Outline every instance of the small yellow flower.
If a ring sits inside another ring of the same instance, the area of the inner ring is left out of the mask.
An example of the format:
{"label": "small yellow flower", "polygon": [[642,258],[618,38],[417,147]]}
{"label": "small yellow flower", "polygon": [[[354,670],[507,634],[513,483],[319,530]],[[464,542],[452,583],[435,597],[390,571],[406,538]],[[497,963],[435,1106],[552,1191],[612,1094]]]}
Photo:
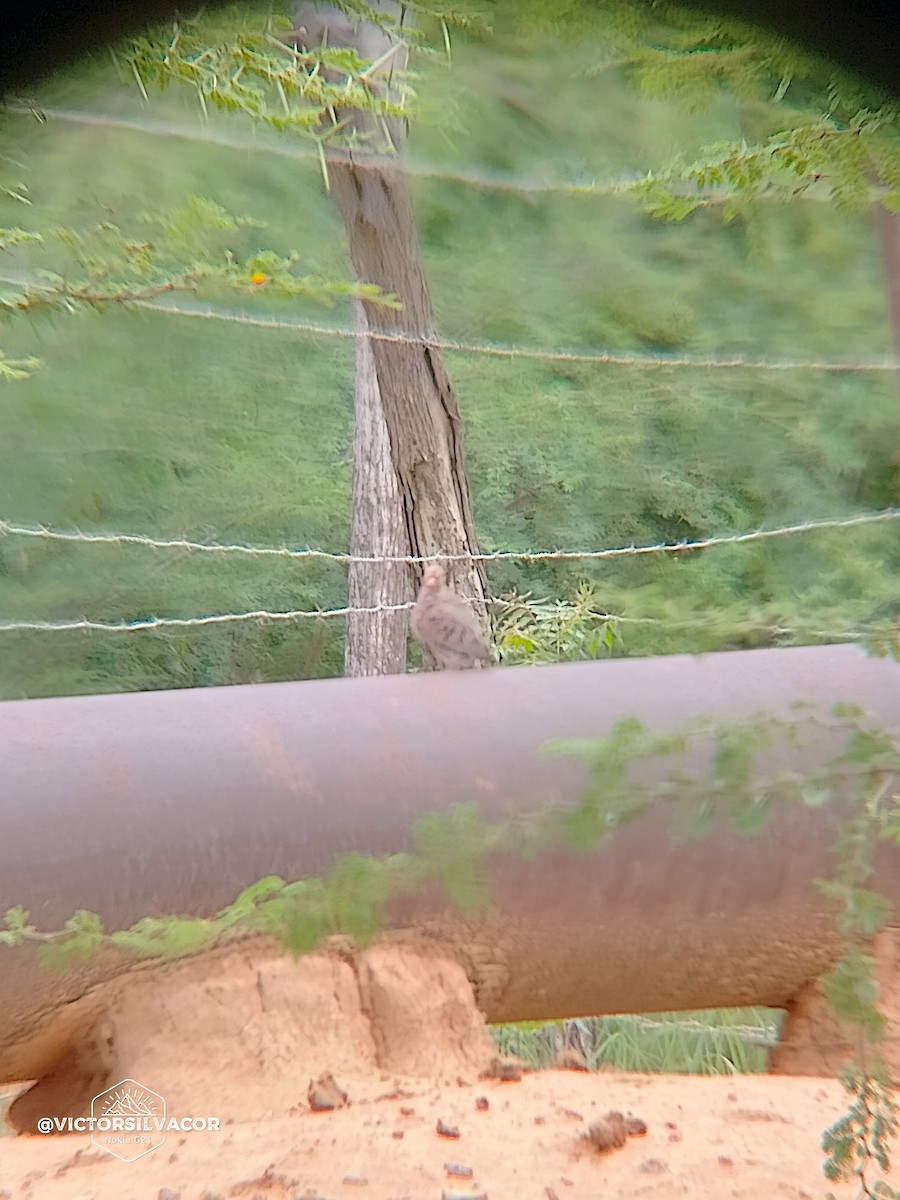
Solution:
{"label": "small yellow flower", "polygon": [[261,286],[268,282],[269,278],[266,274],[260,271],[256,271],[250,275],[250,282],[257,286]]}

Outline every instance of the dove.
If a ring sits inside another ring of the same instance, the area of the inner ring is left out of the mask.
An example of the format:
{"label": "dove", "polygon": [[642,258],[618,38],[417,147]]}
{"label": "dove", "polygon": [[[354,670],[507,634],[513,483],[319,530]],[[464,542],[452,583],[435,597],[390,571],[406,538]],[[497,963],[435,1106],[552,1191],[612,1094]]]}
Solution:
{"label": "dove", "polygon": [[463,599],[451,590],[446,582],[444,570],[435,563],[425,567],[422,584],[410,619],[410,629],[415,639],[433,654],[443,668],[458,669],[472,666],[476,660],[492,662],[491,649],[482,633],[475,615]]}

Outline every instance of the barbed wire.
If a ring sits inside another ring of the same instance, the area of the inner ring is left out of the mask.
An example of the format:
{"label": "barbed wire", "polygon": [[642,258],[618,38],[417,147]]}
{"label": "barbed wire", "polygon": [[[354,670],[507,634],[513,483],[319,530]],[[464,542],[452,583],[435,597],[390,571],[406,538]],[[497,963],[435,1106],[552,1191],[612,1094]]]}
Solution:
{"label": "barbed wire", "polygon": [[[598,351],[545,350],[538,348],[425,338],[412,333],[379,334],[309,322],[298,322],[221,310],[192,308],[176,304],[132,301],[133,306],[173,315],[221,320],[255,327],[347,338],[370,337],[377,340],[407,344],[428,344],[445,351],[487,355],[497,357],[613,365],[659,367],[729,368],[763,370],[817,370],[842,373],[898,371],[900,364],[893,357],[855,363],[811,359],[779,362],[734,356],[729,358],[678,356],[649,356],[614,354]],[[56,108],[37,108],[22,104],[9,104],[5,110],[22,115],[36,115],[95,126],[108,127],[157,136],[178,137],[248,152],[260,151],[294,159],[307,159],[319,165],[318,151],[308,147],[240,138],[206,128],[202,131],[165,122]],[[530,179],[471,171],[451,171],[445,167],[412,161],[403,165],[408,174],[454,180],[470,186],[522,192],[562,192],[571,194],[622,195],[642,177],[636,174],[600,184],[593,181]],[[368,166],[363,157],[356,165]]]}
{"label": "barbed wire", "polygon": [[[260,623],[333,618],[361,614],[409,611],[415,606],[413,600],[400,603],[358,607],[348,606],[331,609],[293,610],[256,610],[182,618],[168,617],[151,617],[111,622],[80,618],[51,621],[35,620],[0,620],[0,633],[26,631],[49,632],[92,631],[117,633],[172,628],[189,628],[252,621]],[[830,641],[860,641],[872,634],[884,634],[883,629],[865,627],[848,630],[820,630],[791,627],[761,621],[737,623],[723,634],[744,634],[754,632],[780,637],[804,637]],[[704,618],[637,617],[591,611],[584,614],[599,622],[604,623],[690,629],[710,629],[709,620]],[[518,596],[488,599],[488,607],[501,609],[515,605],[528,607],[528,603]],[[564,615],[567,608],[574,612],[575,606],[560,605],[560,612]],[[477,603],[472,597],[462,597],[470,604]]]}
{"label": "barbed wire", "polygon": [[[644,368],[739,369],[757,371],[819,371],[835,374],[870,373],[894,373],[900,371],[900,361],[890,357],[861,361],[839,361],[820,359],[770,360],[756,358],[677,355],[642,355],[593,350],[554,349],[479,341],[462,341],[435,336],[429,337],[409,332],[385,333],[317,322],[289,320],[269,315],[221,309],[209,304],[202,306],[173,302],[127,298],[120,301],[125,306],[168,316],[217,321],[280,332],[351,340],[364,338],[389,344],[425,346],[445,352],[544,362],[561,362]],[[40,281],[21,273],[0,273],[0,282],[19,288],[50,293],[54,290]]]}
{"label": "barbed wire", "polygon": [[[321,158],[318,146],[260,137],[256,131],[250,139],[211,128],[207,117],[196,127],[145,118],[129,118],[107,113],[8,102],[3,109],[14,114],[44,120],[49,119],[95,127],[117,129],[156,137],[173,138],[248,153],[262,153],[308,163],[320,171]],[[635,171],[615,179],[598,182],[595,178],[564,179],[541,176],[524,177],[494,170],[452,168],[446,164],[430,162],[408,153],[403,160],[403,173],[414,177],[439,179],[485,190],[506,191],[524,194],[556,194],[623,198],[636,185],[646,179],[646,173]],[[383,157],[373,154],[367,158],[365,148],[359,147],[353,151],[353,164],[359,168],[383,169]],[[832,199],[829,188],[824,184],[806,186],[798,198],[827,204]],[[705,203],[726,203],[731,194],[727,188],[707,188],[702,195]],[[872,187],[872,200],[879,200],[890,189]],[[761,193],[760,199],[779,199],[777,193]],[[340,151],[330,148],[329,156],[340,157]]]}
{"label": "barbed wire", "polygon": [[499,551],[479,554],[397,555],[359,555],[312,549],[198,542],[183,538],[159,538],[138,534],[116,533],[86,533],[79,530],[53,530],[43,526],[28,526],[0,518],[0,535],[29,537],[62,542],[119,545],[136,545],[157,549],[174,549],[202,553],[235,554],[259,557],[277,557],[289,559],[319,559],[345,564],[374,564],[378,563],[416,565],[431,562],[476,562],[509,561],[536,562],[548,560],[597,560],[665,553],[673,554],[712,548],[717,546],[743,544],[817,531],[849,528],[900,519],[900,507],[847,517],[823,519],[738,534],[716,536],[699,540],[616,547],[597,550],[563,551]]}
{"label": "barbed wire", "polygon": [[[836,374],[900,372],[900,361],[889,356],[865,361],[838,361],[822,359],[771,360],[755,358],[680,355],[676,356],[614,353],[600,350],[553,349],[478,341],[462,341],[407,332],[384,333],[316,322],[289,320],[269,315],[221,309],[209,304],[202,306],[167,301],[163,302],[133,298],[122,298],[121,305],[164,315],[226,322],[261,329],[350,340],[364,338],[385,343],[424,346],[450,353],[460,353],[500,358],[646,368],[738,369],[758,371],[819,371]],[[22,273],[0,273],[0,282],[19,288],[52,293],[54,289]]]}
{"label": "barbed wire", "polygon": [[[105,113],[14,103],[5,105],[5,110],[18,115],[45,118],[95,127],[116,129],[157,137],[172,138],[216,146],[244,153],[265,153],[295,161],[307,162],[320,171],[320,156],[317,146],[262,137],[245,138],[217,130],[206,124],[194,128],[170,122],[141,118],[128,118]],[[643,177],[637,173],[600,183],[595,180],[565,180],[533,177],[529,178],[482,170],[460,170],[408,156],[403,159],[403,173],[416,177],[441,179],[489,190],[513,191],[527,194],[544,193],[561,193],[618,196]],[[364,148],[357,148],[352,156],[356,167],[384,169],[383,159],[373,154],[368,161]]]}
{"label": "barbed wire", "polygon": [[[319,172],[321,160],[317,145],[271,139],[257,135],[251,138],[237,136],[212,128],[207,121],[195,127],[145,118],[130,118],[108,113],[15,103],[8,103],[4,110],[18,115],[120,130],[158,137],[179,139],[247,153],[265,153],[295,161],[307,162]],[[595,179],[565,179],[532,176],[526,177],[482,169],[461,169],[420,159],[413,154],[403,158],[403,172],[413,177],[439,179],[485,190],[506,191],[524,194],[553,194],[622,197],[645,178],[645,173],[633,172],[616,179],[599,182]],[[373,154],[367,157],[365,148],[356,148],[353,153],[354,166],[384,170],[383,156]],[[831,200],[826,186],[809,186],[803,193],[804,198],[824,202]],[[726,188],[719,197],[713,194],[703,194],[706,201],[723,202],[730,196]],[[329,148],[329,156],[340,157],[340,152]]]}
{"label": "barbed wire", "polygon": [[778,360],[750,359],[739,356],[726,357],[681,355],[675,356],[626,354],[595,350],[585,351],[544,348],[476,341],[461,341],[406,332],[384,333],[312,322],[286,320],[278,317],[229,311],[209,305],[203,307],[167,302],[137,300],[128,302],[134,307],[167,315],[213,320],[278,331],[352,339],[365,338],[386,343],[434,347],[442,352],[481,355],[497,358],[655,368],[736,369],[782,371],[820,371],[832,373],[875,373],[900,371],[900,362],[891,357],[853,362],[818,359]]}
{"label": "barbed wire", "polygon": [[293,610],[283,611],[257,610],[183,618],[163,617],[152,617],[114,622],[97,621],[86,618],[52,621],[0,621],[0,632],[23,631],[44,631],[48,632],[75,631],[132,632],[143,630],[198,627],[245,621],[269,622],[298,620],[304,618],[330,618],[357,614],[396,611],[412,608],[412,601],[401,604],[354,608],[350,607],[321,610]]}

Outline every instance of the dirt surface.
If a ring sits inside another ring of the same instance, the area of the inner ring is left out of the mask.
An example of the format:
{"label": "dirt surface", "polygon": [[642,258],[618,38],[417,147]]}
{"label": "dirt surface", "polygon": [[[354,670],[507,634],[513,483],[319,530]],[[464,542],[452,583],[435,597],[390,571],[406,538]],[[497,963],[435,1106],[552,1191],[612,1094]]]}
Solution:
{"label": "dirt surface", "polygon": [[[128,981],[106,999],[103,1018],[65,1061],[79,1061],[78,1071],[62,1069],[10,1107],[10,1124],[23,1132],[0,1137],[0,1196],[5,1200],[211,1200],[215,1197],[272,1200],[460,1200],[482,1196],[495,1200],[564,1200],[688,1196],[702,1200],[824,1197],[820,1133],[844,1111],[845,1096],[835,1079],[761,1076],[723,1078],[667,1077],[557,1070],[533,1073],[498,1063],[460,965],[399,946],[381,946],[354,957],[338,948],[297,961],[273,954],[236,951]],[[41,1135],[35,1131],[38,1116],[85,1116],[98,1083],[109,1089],[106,1112],[147,1111],[166,1120],[218,1117],[221,1128],[152,1134],[152,1150],[136,1142],[108,1143],[104,1132]]]}
{"label": "dirt surface", "polygon": [[[863,1061],[865,1051],[858,1029],[849,1028],[837,1019],[813,980],[797,995],[789,1006],[779,1043],[770,1056],[770,1070],[780,1074],[837,1076],[846,1061]],[[874,961],[874,977],[878,986],[878,1006],[885,1022],[885,1036],[879,1049],[891,1079],[900,1082],[900,928],[889,927],[880,931],[873,940],[869,949]]]}
{"label": "dirt surface", "polygon": [[[49,1200],[211,1200],[211,1196],[294,1200],[298,1197],[439,1200],[443,1196],[485,1196],[495,1200],[583,1200],[605,1198],[691,1196],[694,1200],[820,1198],[826,1193],[819,1142],[822,1130],[841,1112],[842,1093],[835,1081],[779,1077],[701,1078],[629,1076],[548,1071],[511,1083],[483,1082],[477,1086],[420,1089],[389,1098],[391,1087],[379,1079],[351,1090],[348,1108],[312,1113],[306,1100],[307,1080],[297,1080],[297,1115],[225,1125],[221,1131],[168,1135],[166,1143],[135,1162],[121,1162],[92,1143],[88,1135],[7,1137],[0,1141],[0,1188],[16,1199]],[[627,1138],[623,1147],[600,1154],[581,1134],[611,1109],[638,1117],[647,1125],[646,1135]],[[438,1120],[459,1131],[458,1140],[437,1135]],[[471,1169],[471,1178],[449,1175],[445,1164]],[[488,1109],[478,1110],[477,1098],[486,1097]]]}

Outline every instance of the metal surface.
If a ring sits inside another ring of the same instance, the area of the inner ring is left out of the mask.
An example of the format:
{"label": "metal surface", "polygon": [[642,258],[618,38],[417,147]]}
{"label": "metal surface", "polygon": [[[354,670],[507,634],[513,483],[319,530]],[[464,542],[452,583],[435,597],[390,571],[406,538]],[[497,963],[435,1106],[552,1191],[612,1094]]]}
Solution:
{"label": "metal surface", "polygon": [[[272,873],[290,880],[320,873],[343,851],[378,856],[405,848],[415,819],[460,801],[476,800],[487,820],[577,799],[587,775],[574,760],[545,757],[539,749],[549,737],[601,735],[626,713],[662,730],[704,713],[733,720],[762,709],[786,714],[792,701],[806,700],[826,709],[839,700],[861,704],[878,722],[900,732],[900,664],[840,646],[387,677],[0,703],[0,912],[21,903],[38,929],[56,929],[80,907],[100,914],[107,930],[126,928],[144,915],[213,915],[252,882]],[[617,834],[609,847],[591,855],[557,852],[533,860],[496,856],[490,867],[491,905],[485,914],[455,916],[439,894],[422,892],[391,905],[392,927],[425,930],[467,963],[489,1020],[738,1003],[782,1003],[838,953],[832,915],[812,881],[830,870],[831,826],[826,812],[800,808],[780,813],[760,837],[742,838],[725,832],[673,847],[664,813],[652,814]],[[33,947],[0,948],[0,1076],[33,1071],[42,1052],[28,1050],[29,1038],[56,1009],[125,966],[122,958],[89,960],[53,978],[36,965]],[[900,860],[885,846],[878,883],[900,906]],[[810,761],[820,761],[835,749],[824,734]]]}

